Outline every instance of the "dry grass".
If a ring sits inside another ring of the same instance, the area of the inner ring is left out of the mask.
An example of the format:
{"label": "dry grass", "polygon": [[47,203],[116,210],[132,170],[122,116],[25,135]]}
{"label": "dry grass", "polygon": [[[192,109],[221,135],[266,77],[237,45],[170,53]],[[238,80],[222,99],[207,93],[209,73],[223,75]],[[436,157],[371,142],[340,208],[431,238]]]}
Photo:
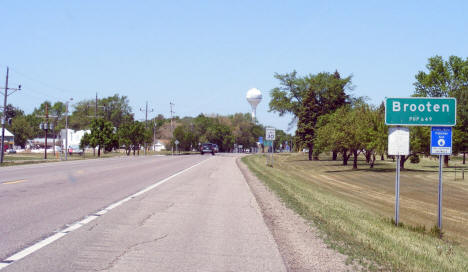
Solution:
{"label": "dry grass", "polygon": [[454,180],[453,173],[446,173],[444,183],[443,211],[444,215],[443,227],[444,239],[438,239],[428,233],[437,221],[437,166],[437,160],[423,159],[420,165],[407,164],[408,170],[402,172],[401,179],[400,220],[407,226],[396,228],[390,221],[394,213],[394,163],[390,161],[379,161],[374,170],[370,170],[361,160],[360,170],[351,170],[351,166],[341,166],[339,162],[327,160],[309,162],[303,154],[284,155],[275,155],[275,168],[265,167],[266,162],[263,156],[250,156],[243,159],[249,168],[286,202],[293,209],[321,229],[330,245],[349,255],[351,259],[364,261],[371,260],[366,266],[373,270],[384,268],[394,270],[417,271],[468,271],[468,265],[468,210],[468,181]]}

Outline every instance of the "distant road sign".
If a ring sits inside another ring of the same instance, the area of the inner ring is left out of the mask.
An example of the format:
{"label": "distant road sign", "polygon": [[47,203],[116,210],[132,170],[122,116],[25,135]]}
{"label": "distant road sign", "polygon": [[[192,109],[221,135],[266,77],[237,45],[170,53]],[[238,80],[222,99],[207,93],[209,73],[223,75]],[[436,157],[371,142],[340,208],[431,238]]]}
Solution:
{"label": "distant road sign", "polygon": [[180,142],[177,140],[175,140],[175,144],[178,145]]}
{"label": "distant road sign", "polygon": [[451,155],[452,153],[452,128],[450,127],[432,127],[431,130],[431,155]]}
{"label": "distant road sign", "polygon": [[275,139],[275,128],[269,127],[267,127],[265,133],[265,140],[270,141],[274,141]]}
{"label": "distant road sign", "polygon": [[390,127],[389,129],[388,142],[388,155],[409,155],[409,128],[403,127]]}
{"label": "distant road sign", "polygon": [[427,98],[418,97],[416,98],[387,98],[385,102],[385,123],[388,125],[423,126],[456,126],[456,98]]}

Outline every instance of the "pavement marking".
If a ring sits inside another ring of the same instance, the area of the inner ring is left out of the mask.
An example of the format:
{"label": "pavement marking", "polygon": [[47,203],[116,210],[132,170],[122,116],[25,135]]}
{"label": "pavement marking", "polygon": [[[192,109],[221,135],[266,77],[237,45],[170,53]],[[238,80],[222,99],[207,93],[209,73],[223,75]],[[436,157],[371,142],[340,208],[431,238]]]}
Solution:
{"label": "pavement marking", "polygon": [[68,234],[91,222],[96,219],[100,216],[121,205],[128,201],[133,199],[157,187],[182,174],[213,158],[209,158],[195,164],[188,168],[182,170],[141,190],[121,200],[111,204],[105,208],[95,213],[87,215],[83,219],[68,226],[64,229],[58,231],[52,235],[20,251],[1,261],[0,262],[0,270],[21,259],[48,245],[54,242]]}
{"label": "pavement marking", "polygon": [[12,181],[3,182],[2,184],[8,185],[9,184],[14,184],[21,183],[27,181],[26,179],[22,179],[18,180]]}

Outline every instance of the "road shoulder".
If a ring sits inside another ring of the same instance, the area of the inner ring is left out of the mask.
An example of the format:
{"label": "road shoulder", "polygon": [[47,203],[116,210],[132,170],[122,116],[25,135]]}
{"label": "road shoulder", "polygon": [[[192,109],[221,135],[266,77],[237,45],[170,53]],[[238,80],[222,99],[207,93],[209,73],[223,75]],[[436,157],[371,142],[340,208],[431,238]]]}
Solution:
{"label": "road shoulder", "polygon": [[247,166],[238,158],[236,162],[247,182],[260,207],[265,222],[273,236],[276,242],[288,271],[343,271],[356,270],[356,267],[346,265],[346,256],[327,247],[317,231],[305,220],[283,204],[272,191],[267,188],[254,174],[250,172]]}

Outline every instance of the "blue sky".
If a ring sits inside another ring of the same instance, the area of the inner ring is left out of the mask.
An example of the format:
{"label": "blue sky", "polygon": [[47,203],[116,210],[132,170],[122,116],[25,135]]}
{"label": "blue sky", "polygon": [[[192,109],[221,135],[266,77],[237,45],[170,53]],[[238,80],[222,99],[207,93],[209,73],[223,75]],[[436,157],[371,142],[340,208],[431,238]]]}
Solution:
{"label": "blue sky", "polygon": [[279,84],[273,77],[274,73],[285,73],[297,70],[300,75],[337,70],[344,76],[353,75],[354,95],[369,97],[371,103],[378,104],[386,97],[405,97],[413,93],[414,74],[424,69],[428,58],[435,55],[468,57],[468,2],[463,1],[349,1],[93,1],[1,1],[2,18],[0,29],[0,86],[4,85],[6,65],[11,66],[10,85],[23,84],[23,90],[9,97],[8,101],[30,113],[43,100],[92,99],[97,91],[100,98],[117,93],[128,96],[137,119],[145,118],[139,110],[147,100],[156,113],[169,115],[169,102],[174,101],[176,114],[180,116],[193,116],[203,113],[232,114],[251,110],[244,97],[249,88],[256,87],[262,91],[264,99],[258,107],[257,116],[261,123],[283,129],[288,127],[291,116],[279,118],[277,114],[268,112],[269,91]]}

